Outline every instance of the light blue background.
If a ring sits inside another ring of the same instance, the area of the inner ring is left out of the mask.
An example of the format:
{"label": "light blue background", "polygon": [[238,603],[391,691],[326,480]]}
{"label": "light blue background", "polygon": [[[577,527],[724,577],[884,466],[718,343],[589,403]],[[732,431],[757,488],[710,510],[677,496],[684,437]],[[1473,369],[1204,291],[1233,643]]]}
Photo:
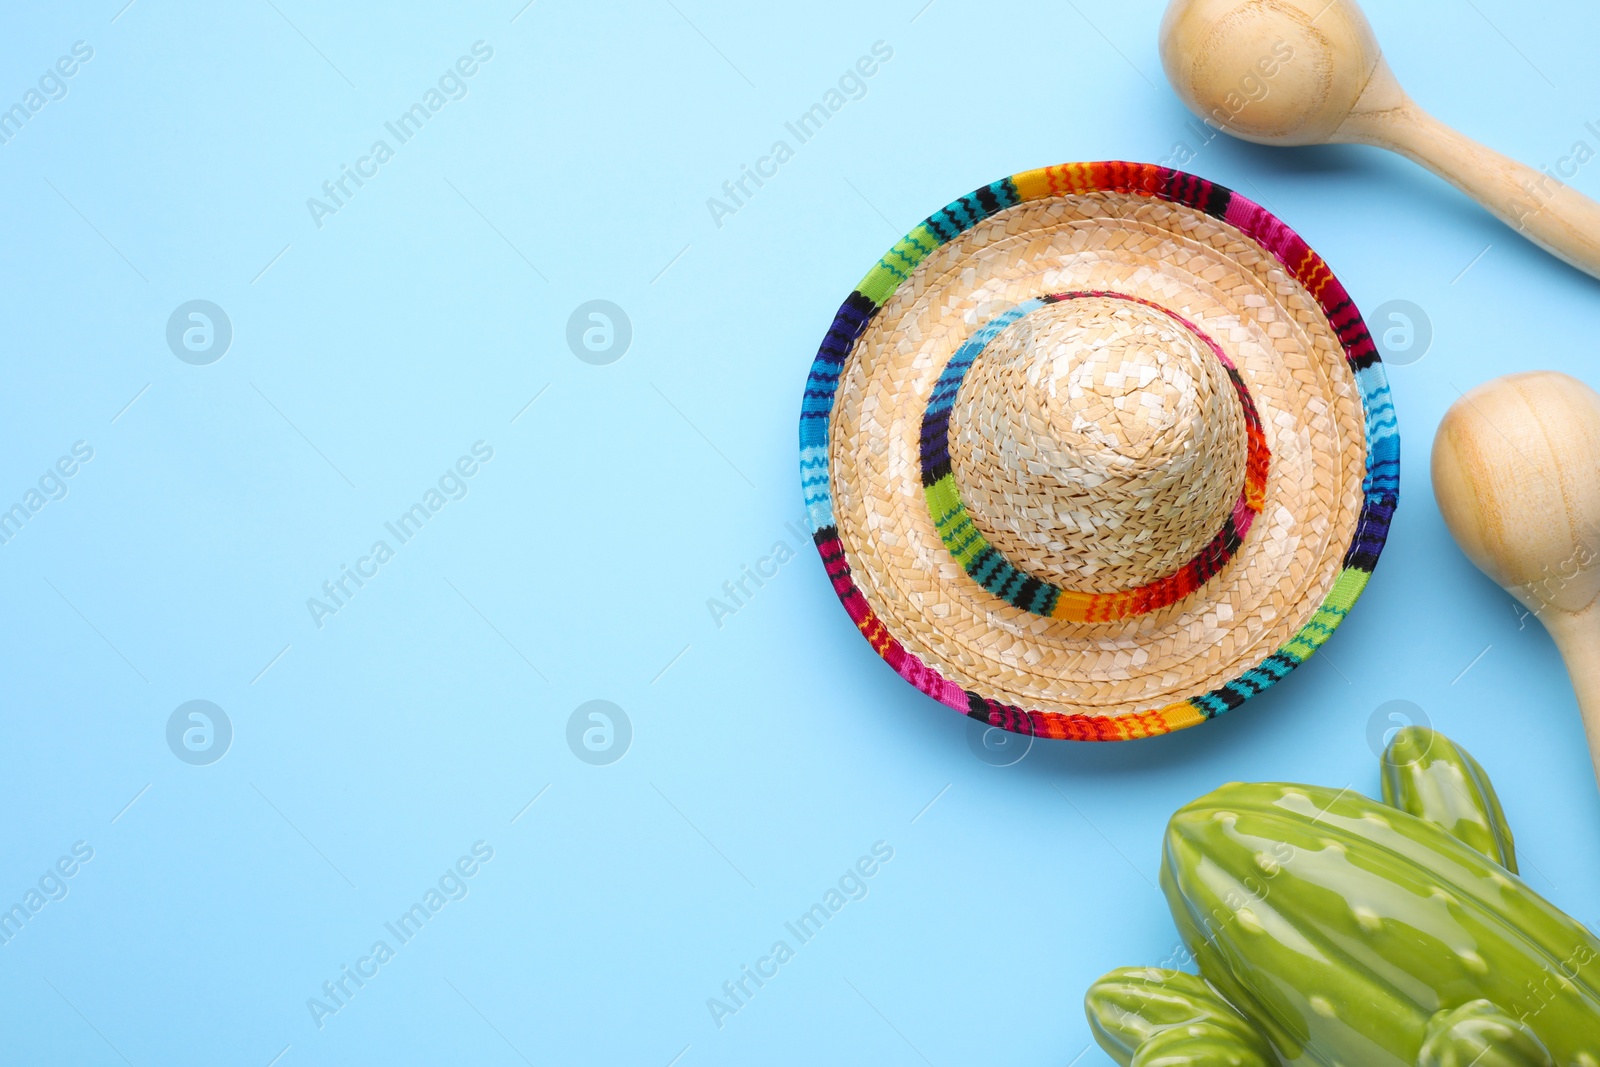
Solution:
{"label": "light blue background", "polygon": [[[1436,334],[1427,358],[1391,371],[1405,445],[1402,507],[1374,583],[1327,650],[1275,690],[1209,726],[1157,741],[1106,747],[1042,744],[1007,769],[976,759],[964,720],[921,697],[886,669],[849,624],[808,548],[718,628],[706,603],[800,521],[795,419],[810,358],[843,295],[896,236],[955,196],[1009,173],[1068,160],[1163,159],[1193,132],[1156,59],[1160,2],[1084,0],[1005,11],[971,0],[759,6],[710,0],[362,5],[97,0],[9,14],[0,50],[0,104],[9,105],[79,39],[95,56],[0,152],[5,388],[0,393],[0,506],[10,506],[79,439],[95,456],[0,552],[1,904],[11,904],[80,839],[95,855],[0,953],[0,1061],[22,1064],[674,1063],[1102,1064],[1078,1005],[1088,982],[1113,966],[1166,960],[1177,938],[1154,883],[1164,819],[1180,804],[1229,779],[1293,779],[1376,790],[1368,718],[1387,700],[1409,700],[1483,759],[1500,787],[1534,886],[1587,922],[1600,918],[1600,805],[1568,682],[1548,638],[1460,556],[1439,519],[1425,474],[1433,428],[1460,390],[1512,369],[1559,368],[1599,384],[1600,290],[1410,164],[1367,149],[1270,150],[1217,138],[1187,168],[1267,203],[1323,253],[1364,309],[1405,298],[1427,310]],[[1593,11],[1577,3],[1374,2],[1370,15],[1404,84],[1445,120],[1530,163],[1555,163],[1600,119]],[[480,439],[495,458],[321,630],[304,604]],[[878,840],[895,858],[722,1029],[705,1006]],[[305,1004],[480,839],[495,857],[320,1030]],[[494,58],[320,230],[305,205],[479,39]],[[705,203],[881,39],[894,58],[735,215],[715,226]],[[168,314],[196,297],[226,308],[235,338],[219,363],[191,367],[165,345]],[[191,698],[225,708],[235,737],[220,763],[190,767],[166,747],[167,717]],[[621,361],[594,367],[566,347],[567,316],[591,298],[624,307],[635,335]],[[567,747],[567,717],[591,698],[625,708],[635,736],[619,763],[591,767]],[[1600,194],[1600,163],[1573,182]]]}

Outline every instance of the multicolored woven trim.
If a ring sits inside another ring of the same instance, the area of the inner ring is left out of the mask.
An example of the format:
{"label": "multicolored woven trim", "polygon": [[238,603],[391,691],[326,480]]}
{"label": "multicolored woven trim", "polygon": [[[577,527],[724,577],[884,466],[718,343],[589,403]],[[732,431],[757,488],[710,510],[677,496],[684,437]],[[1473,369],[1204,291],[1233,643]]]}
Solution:
{"label": "multicolored woven trim", "polygon": [[[1222,186],[1170,168],[1126,161],[1058,165],[1008,177],[963,196],[920,224],[893,246],[845,300],[820,346],[805,386],[799,430],[801,484],[815,543],[837,595],[863,636],[894,670],[923,693],[990,726],[1046,738],[1094,741],[1126,740],[1163,734],[1214,718],[1275,684],[1312,656],[1346,616],[1368,583],[1383,547],[1398,499],[1400,446],[1397,423],[1384,368],[1359,311],[1325,262],[1293,231],[1264,208]],[[906,650],[886,629],[853,580],[834,517],[828,458],[830,418],[841,373],[853,346],[876,313],[928,254],[979,222],[1017,204],[1056,196],[1107,191],[1155,198],[1199,210],[1240,230],[1274,256],[1317,302],[1342,345],[1364,401],[1367,458],[1362,511],[1340,572],[1322,605],[1293,638],[1255,667],[1208,693],[1148,711],[1112,716],[1030,711],[968,692]]]}
{"label": "multicolored woven trim", "polygon": [[[1166,608],[1192,593],[1223,568],[1240,546],[1263,506],[1271,456],[1255,404],[1237,368],[1212,338],[1186,319],[1152,301],[1112,291],[1076,291],[1045,295],[1015,306],[982,326],[952,356],[933,387],[924,415],[920,441],[923,488],[933,523],[947,549],[980,586],[1019,609],[1041,616],[1079,622],[1115,621]],[[1237,393],[1247,433],[1246,470],[1238,500],[1219,531],[1194,558],[1174,572],[1140,587],[1108,594],[1068,590],[1028,574],[991,545],[971,519],[952,472],[948,437],[952,409],[966,373],[990,343],[1009,327],[1042,307],[1082,298],[1105,298],[1123,300],[1149,307],[1173,319],[1209,348],[1224,368]]]}

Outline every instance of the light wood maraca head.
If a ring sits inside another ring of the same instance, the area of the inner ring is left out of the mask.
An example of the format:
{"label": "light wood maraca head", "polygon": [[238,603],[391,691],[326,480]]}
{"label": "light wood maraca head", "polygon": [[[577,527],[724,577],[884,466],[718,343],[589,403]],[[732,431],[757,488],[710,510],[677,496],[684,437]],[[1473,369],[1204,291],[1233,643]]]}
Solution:
{"label": "light wood maraca head", "polygon": [[1436,500],[1452,533],[1472,562],[1535,613],[1554,639],[1570,674],[1598,777],[1600,773],[1600,529],[1600,394],[1574,378],[1555,372],[1529,372],[1493,380],[1464,395],[1445,415],[1434,442],[1432,469]]}
{"label": "light wood maraca head", "polygon": [[1171,0],[1160,28],[1160,53],[1167,77],[1182,100],[1198,115],[1238,136],[1259,143],[1282,145],[1322,144],[1336,138],[1382,64],[1381,49],[1360,7],[1348,0]]}
{"label": "light wood maraca head", "polygon": [[1448,527],[1467,556],[1492,579],[1550,622],[1559,614],[1582,612],[1600,596],[1600,394],[1576,379],[1553,371],[1520,373],[1491,381],[1468,392],[1448,410],[1437,432],[1431,461],[1435,495]]}

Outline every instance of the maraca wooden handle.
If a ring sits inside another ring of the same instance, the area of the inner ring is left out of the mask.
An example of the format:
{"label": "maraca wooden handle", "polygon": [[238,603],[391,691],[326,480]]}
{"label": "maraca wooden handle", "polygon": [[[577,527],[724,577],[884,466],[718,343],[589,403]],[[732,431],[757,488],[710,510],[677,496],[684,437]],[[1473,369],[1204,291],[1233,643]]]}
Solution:
{"label": "maraca wooden handle", "polygon": [[1557,616],[1544,620],[1567,667],[1577,698],[1591,754],[1600,780],[1600,608],[1593,605],[1581,613]]}
{"label": "maraca wooden handle", "polygon": [[1361,140],[1401,153],[1453,184],[1526,237],[1569,264],[1600,278],[1600,204],[1550,176],[1509,158],[1455,131],[1407,99],[1400,108],[1365,118]]}

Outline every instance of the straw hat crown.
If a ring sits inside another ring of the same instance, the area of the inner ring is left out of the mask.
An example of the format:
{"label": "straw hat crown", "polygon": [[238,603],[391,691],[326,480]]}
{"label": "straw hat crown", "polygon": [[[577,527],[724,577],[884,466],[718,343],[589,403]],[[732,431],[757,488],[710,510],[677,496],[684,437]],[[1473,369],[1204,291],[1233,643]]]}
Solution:
{"label": "straw hat crown", "polygon": [[952,475],[975,526],[1019,570],[1045,583],[1095,593],[1113,593],[1148,585],[1181,569],[1217,535],[1239,499],[1247,464],[1247,427],[1238,392],[1212,346],[1190,325],[1166,311],[1117,295],[1087,295],[1057,302],[1031,313],[996,336],[966,374],[951,410],[949,438]]}

